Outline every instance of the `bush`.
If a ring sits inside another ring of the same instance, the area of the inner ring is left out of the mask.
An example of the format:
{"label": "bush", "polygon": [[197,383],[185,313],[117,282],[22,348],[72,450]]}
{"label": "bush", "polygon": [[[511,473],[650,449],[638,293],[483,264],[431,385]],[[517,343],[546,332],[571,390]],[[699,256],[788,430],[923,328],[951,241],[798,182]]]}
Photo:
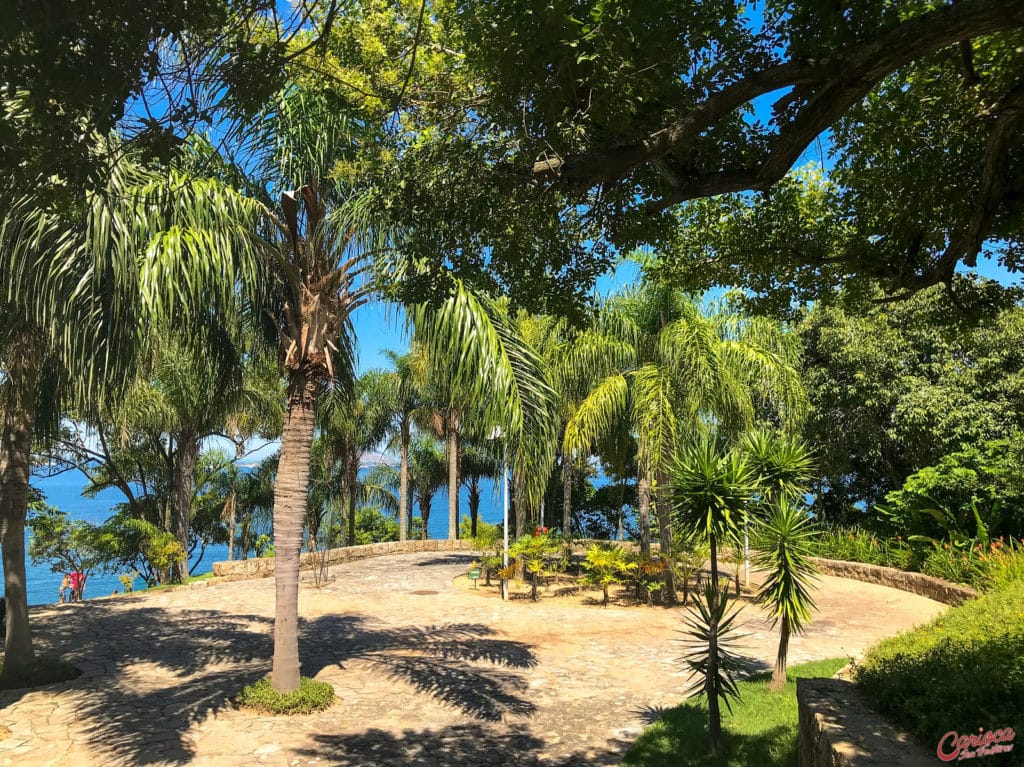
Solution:
{"label": "bush", "polygon": [[0,667],[0,689],[15,689],[35,687],[68,681],[76,678],[81,675],[82,671],[73,665],[59,658],[48,656],[37,656],[33,664],[27,668],[23,668],[8,673],[2,664]]}
{"label": "bush", "polygon": [[856,681],[881,712],[889,715],[933,749],[941,736],[950,731],[977,732],[979,727],[989,730],[1009,726],[1020,727],[1024,719],[1024,581],[1018,581],[950,610],[929,624],[884,641],[869,651],[856,672]]}
{"label": "bush", "polygon": [[334,689],[329,683],[317,681],[307,677],[301,677],[299,689],[288,693],[279,693],[272,687],[270,678],[266,677],[243,688],[237,699],[237,703],[241,706],[268,713],[281,714],[306,714],[325,710],[335,701]]}

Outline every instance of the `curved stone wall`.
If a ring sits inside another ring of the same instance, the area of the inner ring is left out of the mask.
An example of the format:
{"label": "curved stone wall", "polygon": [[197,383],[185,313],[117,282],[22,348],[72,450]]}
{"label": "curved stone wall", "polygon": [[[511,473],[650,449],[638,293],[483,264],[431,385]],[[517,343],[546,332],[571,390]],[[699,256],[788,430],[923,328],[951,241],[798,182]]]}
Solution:
{"label": "curved stone wall", "polygon": [[[386,542],[332,549],[326,552],[326,564],[331,565],[374,557],[405,553],[449,551],[474,551],[472,541],[468,540],[418,540],[402,542]],[[265,557],[231,561],[217,562],[212,565],[215,578],[227,580],[267,577],[275,574],[275,557]],[[320,564],[323,553],[305,553],[300,555],[300,569],[310,569]]]}
{"label": "curved stone wall", "polygon": [[979,595],[976,590],[968,586],[949,582],[921,573],[904,571],[899,569],[861,563],[817,558],[811,558],[823,574],[873,583],[917,594],[946,604],[955,605]]}

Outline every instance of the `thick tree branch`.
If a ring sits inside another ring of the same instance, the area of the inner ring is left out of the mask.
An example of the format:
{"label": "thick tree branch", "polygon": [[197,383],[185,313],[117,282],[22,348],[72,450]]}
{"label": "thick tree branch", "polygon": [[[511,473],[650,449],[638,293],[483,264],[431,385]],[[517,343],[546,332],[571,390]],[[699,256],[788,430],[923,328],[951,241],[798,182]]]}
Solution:
{"label": "thick tree branch", "polygon": [[616,181],[641,166],[699,141],[702,135],[742,105],[780,89],[795,88],[788,100],[800,104],[794,117],[773,136],[765,159],[756,165],[688,176],[679,173],[680,185],[649,203],[649,210],[658,211],[690,199],[731,192],[767,189],[784,176],[811,142],[889,75],[923,55],[973,38],[1024,26],[1024,5],[1017,0],[965,0],[957,4],[918,16],[822,61],[786,62],[750,75],[708,96],[701,105],[639,143],[595,154],[542,160],[533,165],[532,174],[539,177],[552,176],[575,185],[589,186]]}

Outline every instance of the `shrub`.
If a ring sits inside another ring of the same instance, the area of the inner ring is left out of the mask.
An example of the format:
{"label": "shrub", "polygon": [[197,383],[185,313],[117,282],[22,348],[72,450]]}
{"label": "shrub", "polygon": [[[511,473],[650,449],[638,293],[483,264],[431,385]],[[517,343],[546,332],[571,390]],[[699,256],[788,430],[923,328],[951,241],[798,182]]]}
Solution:
{"label": "shrub", "polygon": [[562,564],[560,556],[564,550],[561,536],[546,532],[528,536],[523,536],[510,547],[510,554],[522,563],[525,571],[530,575],[531,585],[531,599],[537,602],[538,594],[538,583],[540,576],[557,569]]}
{"label": "shrub", "polygon": [[927,625],[884,641],[869,651],[856,671],[856,681],[879,710],[891,716],[929,746],[934,747],[942,735],[950,731],[976,732],[978,728],[993,729],[1009,726],[1019,727],[1024,720],[1024,581],[1018,581],[951,609]]}
{"label": "shrub", "polygon": [[269,676],[243,688],[237,699],[239,705],[268,713],[281,714],[306,714],[325,710],[335,701],[334,688],[328,683],[305,677],[300,677],[300,685],[297,690],[287,693],[281,693],[273,689]]}
{"label": "shrub", "polygon": [[622,582],[628,561],[625,550],[615,544],[599,543],[592,546],[587,550],[583,565],[585,572],[580,580],[584,583],[601,587],[603,595],[602,605],[606,606],[609,601],[609,585]]}
{"label": "shrub", "polygon": [[73,665],[59,658],[44,655],[37,656],[32,664],[27,668],[20,668],[14,671],[7,671],[4,666],[0,664],[0,689],[15,689],[35,687],[68,681],[76,678],[81,675],[82,671]]}

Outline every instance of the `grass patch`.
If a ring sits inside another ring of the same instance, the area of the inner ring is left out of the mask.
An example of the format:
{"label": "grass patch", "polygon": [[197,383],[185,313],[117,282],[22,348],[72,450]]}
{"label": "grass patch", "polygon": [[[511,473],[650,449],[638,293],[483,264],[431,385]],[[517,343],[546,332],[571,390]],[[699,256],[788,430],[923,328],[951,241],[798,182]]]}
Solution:
{"label": "grass patch", "polygon": [[788,669],[786,688],[775,693],[769,689],[771,673],[760,674],[738,683],[741,695],[740,700],[733,703],[731,714],[725,709],[722,716],[723,750],[713,757],[707,751],[707,706],[704,700],[690,700],[668,711],[661,719],[647,727],[622,762],[623,767],[781,767],[795,767],[797,763],[796,745],[798,718],[795,679],[799,677],[807,678],[830,677],[849,662],[845,657],[795,665]]}
{"label": "grass patch", "polygon": [[37,657],[31,666],[9,671],[0,662],[0,690],[29,688],[69,681],[80,676],[83,672],[75,666],[57,657],[41,655]]}
{"label": "grass patch", "polygon": [[214,574],[211,570],[210,572],[195,576],[188,576],[180,583],[158,584],[126,593],[135,594],[173,588],[183,585],[208,580],[214,577]]}
{"label": "grass patch", "polygon": [[301,677],[299,689],[283,695],[272,688],[269,676],[245,687],[237,698],[237,703],[241,706],[268,713],[281,714],[306,714],[324,710],[334,702],[335,696],[333,688],[329,683],[317,681],[307,677]]}
{"label": "grass patch", "polygon": [[949,610],[930,623],[911,631],[883,641],[868,652],[856,673],[856,680],[876,708],[920,739],[923,744],[933,748],[941,736],[950,731],[977,732],[979,727],[989,730],[1010,726],[1019,731],[1024,728],[1024,582],[1015,582]]}

